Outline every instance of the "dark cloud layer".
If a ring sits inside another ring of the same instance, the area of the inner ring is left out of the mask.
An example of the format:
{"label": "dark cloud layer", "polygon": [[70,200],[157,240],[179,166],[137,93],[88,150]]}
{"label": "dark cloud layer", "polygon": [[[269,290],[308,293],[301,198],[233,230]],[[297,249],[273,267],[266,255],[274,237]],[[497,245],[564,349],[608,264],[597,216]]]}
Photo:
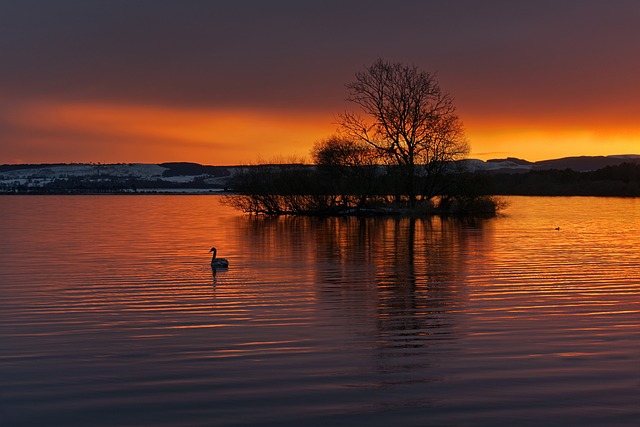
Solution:
{"label": "dark cloud layer", "polygon": [[640,71],[640,58],[634,51],[640,35],[640,2],[634,1],[434,1],[214,1],[77,1],[4,1],[0,7],[0,49],[3,53],[0,93],[11,98],[50,97],[89,100],[94,99],[130,102],[238,106],[325,108],[344,98],[344,85],[358,69],[379,56],[413,63],[439,72],[444,86],[473,102],[493,104],[503,93],[535,103],[536,99],[554,95],[559,103],[610,94],[612,99],[622,92],[637,89],[627,86]]}

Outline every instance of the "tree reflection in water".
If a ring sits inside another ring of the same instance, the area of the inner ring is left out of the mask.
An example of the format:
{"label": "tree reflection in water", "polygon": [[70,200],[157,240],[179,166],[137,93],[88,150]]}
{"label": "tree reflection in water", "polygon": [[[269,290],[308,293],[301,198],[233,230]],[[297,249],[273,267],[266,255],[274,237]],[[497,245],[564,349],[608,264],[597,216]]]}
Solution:
{"label": "tree reflection in water", "polygon": [[318,308],[327,314],[324,318],[357,340],[376,346],[377,361],[373,363],[380,374],[392,373],[388,381],[425,381],[410,374],[427,367],[434,362],[434,354],[443,351],[442,344],[450,343],[460,332],[460,311],[466,300],[464,280],[470,253],[485,250],[488,225],[492,220],[464,220],[440,218],[381,217],[365,218],[312,218],[308,217],[244,218],[237,220],[246,241],[243,245],[251,249],[253,256],[259,257],[265,266],[282,264],[299,266],[299,286],[313,286]]}

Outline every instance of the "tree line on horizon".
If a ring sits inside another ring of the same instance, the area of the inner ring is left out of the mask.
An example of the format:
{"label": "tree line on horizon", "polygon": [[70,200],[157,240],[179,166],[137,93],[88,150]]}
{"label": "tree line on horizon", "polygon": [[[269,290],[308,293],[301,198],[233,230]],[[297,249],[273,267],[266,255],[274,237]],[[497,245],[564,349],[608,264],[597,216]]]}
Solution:
{"label": "tree line on horizon", "polygon": [[[456,187],[470,194],[501,196],[506,195],[541,196],[599,196],[640,197],[640,164],[631,162],[601,168],[593,171],[581,172],[570,169],[533,170],[526,172],[457,172],[450,177],[448,184],[452,192]],[[300,188],[311,188],[316,185],[318,195],[326,194],[328,190],[319,190],[327,185],[336,186],[329,191],[335,194],[343,194],[343,198],[351,198],[353,203],[358,204],[357,194],[370,194],[369,201],[380,195],[381,200],[386,200],[394,187],[392,173],[383,165],[377,171],[347,167],[340,171],[325,168],[322,173],[336,174],[331,179],[320,178],[320,166],[289,163],[242,167],[251,173],[241,175],[243,180],[252,176],[257,184],[247,181],[240,185],[263,187],[264,195],[273,195],[294,184]],[[213,185],[207,182],[209,175],[199,175],[187,182],[174,182],[143,178],[102,175],[91,175],[70,177],[62,177],[41,183],[36,179],[20,184],[3,181],[0,172],[0,193],[9,194],[83,194],[148,192],[157,189],[206,189],[219,191],[223,189],[219,184]],[[223,185],[233,194],[239,191],[233,187],[233,180]],[[361,187],[358,191],[350,191],[349,187]],[[267,183],[271,183],[271,189],[264,188]],[[223,172],[226,167],[220,167]]]}
{"label": "tree line on horizon", "polygon": [[570,169],[534,170],[524,173],[502,173],[485,175],[486,191],[493,195],[554,196],[586,196],[619,197],[640,197],[640,163],[627,162],[617,165],[604,167],[593,171],[581,172]]}

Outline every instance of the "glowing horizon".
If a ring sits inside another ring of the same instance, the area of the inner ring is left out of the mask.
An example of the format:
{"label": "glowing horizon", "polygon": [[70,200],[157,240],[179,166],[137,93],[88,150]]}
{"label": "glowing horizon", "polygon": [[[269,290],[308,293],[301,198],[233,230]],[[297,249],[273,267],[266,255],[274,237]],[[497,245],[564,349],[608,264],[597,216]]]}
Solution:
{"label": "glowing horizon", "polygon": [[[8,119],[14,126],[29,129],[31,133],[14,146],[30,148],[41,145],[43,158],[39,158],[37,153],[2,153],[5,160],[11,163],[160,163],[172,161],[189,161],[204,164],[230,165],[259,163],[276,159],[295,159],[308,161],[310,151],[315,142],[334,133],[337,127],[332,112],[277,111],[252,109],[175,108],[139,105],[67,102],[36,102],[13,109]],[[565,128],[561,124],[538,122],[536,126],[521,120],[505,120],[504,124],[481,117],[466,121],[466,133],[471,145],[470,157],[485,160],[493,158],[516,157],[531,161],[583,155],[598,156],[632,154],[640,154],[640,128],[618,126],[587,128],[571,123]],[[46,150],[47,144],[55,144],[60,154],[53,156]]]}
{"label": "glowing horizon", "polygon": [[[188,109],[132,105],[64,103],[36,103],[13,111],[11,118],[15,125],[37,130],[46,135],[73,135],[65,141],[56,141],[58,146],[67,144],[71,157],[63,162],[141,163],[160,163],[172,161],[190,161],[205,164],[229,165],[255,163],[276,158],[305,158],[314,142],[332,133],[336,126],[330,122],[330,116],[319,113],[287,112],[287,114],[250,110]],[[96,157],[96,144],[87,147],[86,140],[103,141],[104,154]],[[83,146],[91,149],[83,153]]]}

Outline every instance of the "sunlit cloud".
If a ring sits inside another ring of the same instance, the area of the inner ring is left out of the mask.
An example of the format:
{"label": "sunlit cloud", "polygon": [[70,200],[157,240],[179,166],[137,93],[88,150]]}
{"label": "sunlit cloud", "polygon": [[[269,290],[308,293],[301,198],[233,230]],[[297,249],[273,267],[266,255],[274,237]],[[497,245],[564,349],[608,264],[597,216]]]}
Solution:
{"label": "sunlit cloud", "polygon": [[[247,110],[173,109],[165,107],[121,105],[90,103],[37,103],[15,108],[9,118],[13,125],[40,132],[39,141],[44,144],[53,139],[61,152],[65,152],[65,144],[77,151],[76,161],[93,161],[116,162],[125,158],[133,162],[192,161],[214,164],[243,164],[278,156],[294,155],[298,157],[306,156],[315,141],[324,137],[336,129],[331,115],[305,113]],[[118,152],[119,157],[104,159],[105,153]],[[89,159],[93,152],[97,158]],[[85,159],[77,159],[79,153]]]}
{"label": "sunlit cloud", "polygon": [[[32,162],[132,162],[159,163],[169,161],[191,161],[206,164],[225,165],[255,163],[267,160],[306,157],[315,142],[333,133],[337,126],[332,112],[321,112],[245,109],[185,108],[105,103],[57,102],[32,102],[13,106],[3,112],[2,120],[12,126],[11,145],[0,152],[5,162],[18,162],[25,158]],[[463,116],[471,149],[471,157],[483,159],[517,157],[532,161],[570,156],[591,155],[634,154],[640,152],[640,127],[631,126],[625,120],[615,124],[582,116],[580,120],[563,117],[564,121],[537,119],[528,121],[506,117],[486,117],[474,115],[470,110],[469,119]]]}

